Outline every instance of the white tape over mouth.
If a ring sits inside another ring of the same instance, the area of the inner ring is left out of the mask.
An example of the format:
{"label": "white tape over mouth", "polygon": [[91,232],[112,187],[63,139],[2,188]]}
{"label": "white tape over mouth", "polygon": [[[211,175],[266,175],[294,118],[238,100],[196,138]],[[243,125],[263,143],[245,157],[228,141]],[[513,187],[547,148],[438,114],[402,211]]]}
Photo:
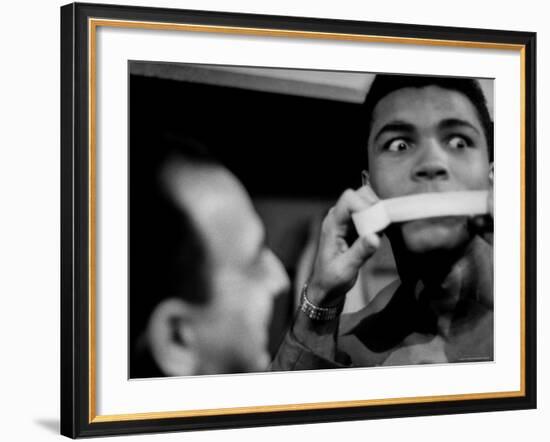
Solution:
{"label": "white tape over mouth", "polygon": [[357,231],[360,236],[382,231],[392,223],[405,222],[419,219],[452,216],[474,216],[488,214],[488,191],[462,191],[458,192],[442,192],[418,194],[383,200],[364,210],[351,215]]}

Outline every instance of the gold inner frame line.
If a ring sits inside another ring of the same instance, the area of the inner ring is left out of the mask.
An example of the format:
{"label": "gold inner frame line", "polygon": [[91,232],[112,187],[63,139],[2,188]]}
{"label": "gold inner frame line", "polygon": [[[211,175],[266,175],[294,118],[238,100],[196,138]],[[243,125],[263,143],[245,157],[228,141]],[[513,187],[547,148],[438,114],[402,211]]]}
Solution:
{"label": "gold inner frame line", "polygon": [[[525,45],[488,42],[481,42],[397,37],[273,29],[170,23],[165,23],[88,18],[88,43],[89,153],[88,157],[89,161],[89,229],[88,233],[89,245],[89,317],[89,365],[88,369],[89,377],[89,408],[88,419],[91,423],[205,416],[228,415],[303,410],[318,410],[325,409],[449,401],[490,399],[520,397],[525,396],[525,334],[526,330],[525,317],[525,153],[525,115],[526,99],[525,82],[526,56]],[[216,33],[226,34],[300,38],[397,44],[410,44],[424,46],[438,46],[506,50],[520,51],[521,85],[520,138],[520,206],[521,210],[520,253],[520,390],[515,391],[478,393],[345,401],[237,407],[233,408],[203,409],[109,415],[96,415],[96,408],[96,265],[96,59],[96,32],[98,26],[107,27]]]}

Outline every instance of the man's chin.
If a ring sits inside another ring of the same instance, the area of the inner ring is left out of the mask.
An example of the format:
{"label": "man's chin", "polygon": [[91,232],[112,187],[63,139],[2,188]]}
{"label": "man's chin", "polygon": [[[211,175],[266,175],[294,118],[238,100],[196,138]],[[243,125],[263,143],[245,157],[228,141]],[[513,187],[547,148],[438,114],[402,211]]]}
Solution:
{"label": "man's chin", "polygon": [[461,246],[468,240],[469,236],[466,217],[444,217],[440,218],[434,218],[411,221],[401,225],[401,230],[406,248],[413,253],[426,253],[430,252],[452,250]]}

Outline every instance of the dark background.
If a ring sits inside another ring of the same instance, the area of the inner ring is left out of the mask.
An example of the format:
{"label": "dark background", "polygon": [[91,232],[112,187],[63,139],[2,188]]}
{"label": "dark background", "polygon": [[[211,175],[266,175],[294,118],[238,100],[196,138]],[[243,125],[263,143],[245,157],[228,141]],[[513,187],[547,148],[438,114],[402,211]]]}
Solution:
{"label": "dark background", "polygon": [[[357,104],[208,85],[132,75],[130,79],[130,95],[131,135],[144,131],[169,130],[202,139],[216,155],[243,183],[253,197],[301,197],[319,199],[334,199],[347,187],[360,185],[360,170],[366,156],[364,134],[360,130],[360,117]],[[132,144],[138,138],[132,137]]]}

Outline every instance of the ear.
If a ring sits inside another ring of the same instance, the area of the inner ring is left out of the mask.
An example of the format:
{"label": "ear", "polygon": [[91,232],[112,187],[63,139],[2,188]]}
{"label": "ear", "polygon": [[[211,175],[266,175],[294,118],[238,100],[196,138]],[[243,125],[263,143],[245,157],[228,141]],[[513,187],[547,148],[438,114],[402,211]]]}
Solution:
{"label": "ear", "polygon": [[154,310],[151,316],[147,332],[149,344],[152,356],[159,367],[167,376],[183,376],[197,374],[199,362],[196,352],[192,309],[184,300],[176,298],[170,298],[161,302]]}
{"label": "ear", "polygon": [[489,179],[491,183],[491,185],[493,185],[494,175],[494,162],[492,162],[490,163],[489,172]]}
{"label": "ear", "polygon": [[369,174],[367,170],[363,170],[361,171],[362,185],[365,186],[370,186],[370,178]]}

